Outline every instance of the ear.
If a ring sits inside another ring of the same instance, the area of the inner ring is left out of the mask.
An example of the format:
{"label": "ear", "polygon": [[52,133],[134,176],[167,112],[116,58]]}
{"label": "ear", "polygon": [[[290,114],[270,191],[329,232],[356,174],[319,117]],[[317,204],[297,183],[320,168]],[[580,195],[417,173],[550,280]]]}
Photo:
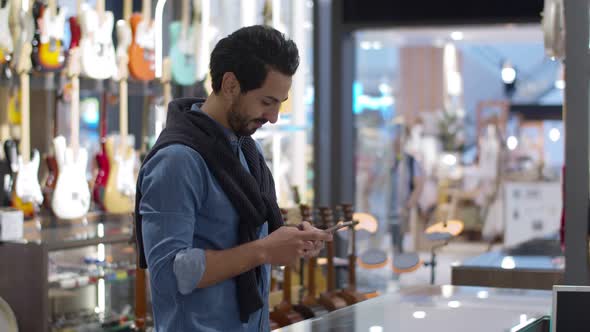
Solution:
{"label": "ear", "polygon": [[226,72],[223,76],[222,80],[221,89],[223,95],[229,97],[233,98],[238,96],[241,92],[240,85],[237,79],[237,78],[233,72]]}

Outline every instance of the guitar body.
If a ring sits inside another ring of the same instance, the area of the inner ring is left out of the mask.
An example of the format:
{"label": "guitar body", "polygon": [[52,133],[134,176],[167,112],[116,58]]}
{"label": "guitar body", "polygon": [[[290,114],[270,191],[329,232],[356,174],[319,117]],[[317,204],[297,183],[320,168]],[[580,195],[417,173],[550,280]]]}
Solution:
{"label": "guitar body", "polygon": [[330,311],[338,310],[347,306],[347,304],[345,300],[337,295],[335,292],[326,292],[321,294],[318,302]]}
{"label": "guitar body", "polygon": [[104,211],[105,209],[104,203],[105,193],[107,183],[110,170],[110,166],[108,158],[106,151],[106,145],[104,141],[101,144],[101,150],[95,157],[96,162],[98,167],[97,177],[96,177],[93,189],[93,199],[100,209]]}
{"label": "guitar body", "polygon": [[123,153],[116,153],[115,148],[119,145],[115,143],[116,138],[111,136],[107,139],[106,148],[110,166],[109,174],[105,190],[104,203],[106,211],[116,214],[131,213],[134,209],[134,198],[136,186],[135,168],[136,158],[134,150],[130,147],[126,149]]}
{"label": "guitar body", "polygon": [[40,205],[43,201],[43,197],[38,179],[38,175],[40,163],[40,155],[38,150],[34,150],[32,159],[26,163],[23,160],[22,156],[18,156],[18,172],[16,176],[15,187],[12,203],[13,207],[23,211],[25,217],[33,217],[35,213],[35,206]]}
{"label": "guitar body", "polygon": [[55,215],[61,219],[76,219],[81,218],[87,214],[90,206],[90,195],[88,183],[86,179],[86,170],[88,158],[88,152],[83,148],[79,148],[77,156],[74,156],[74,151],[70,148],[66,148],[66,141],[63,136],[59,136],[54,139],[55,152],[59,167],[61,171],[58,177],[52,201],[52,209]]}
{"label": "guitar body", "polygon": [[132,33],[132,42],[129,48],[129,65],[128,63],[129,72],[134,79],[142,81],[149,81],[155,79],[155,36],[154,27],[151,21],[143,19],[141,14],[135,13],[130,18]]}
{"label": "guitar body", "polygon": [[177,21],[170,24],[170,38],[172,46],[170,50],[170,57],[172,65],[172,77],[175,82],[181,85],[192,85],[197,81],[196,72],[196,62],[194,40],[194,29],[192,26],[188,28],[186,34],[182,34],[182,22]]}
{"label": "guitar body", "polygon": [[82,14],[82,35],[80,45],[82,54],[81,63],[82,74],[93,79],[107,79],[113,77],[117,65],[115,54],[115,49],[112,40],[112,36],[114,24],[114,17],[112,12],[108,11],[104,12],[103,19],[101,20],[98,13],[92,9],[85,9]]}
{"label": "guitar body", "polygon": [[38,71],[45,72],[53,72],[62,70],[65,65],[67,57],[67,49],[63,42],[65,30],[65,9],[59,10],[57,15],[53,17],[45,5],[38,1],[34,3],[33,13],[36,24],[36,29],[33,44],[32,60],[34,68]]}
{"label": "guitar body", "polygon": [[52,200],[59,172],[59,167],[56,159],[54,155],[46,155],[45,160],[48,171],[43,190],[44,201],[43,204],[45,208],[50,210],[53,212],[51,205]]}

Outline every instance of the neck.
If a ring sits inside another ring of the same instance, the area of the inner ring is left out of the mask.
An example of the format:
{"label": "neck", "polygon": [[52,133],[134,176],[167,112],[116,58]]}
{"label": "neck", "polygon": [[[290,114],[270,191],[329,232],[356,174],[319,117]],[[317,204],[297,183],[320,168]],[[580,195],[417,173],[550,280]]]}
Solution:
{"label": "neck", "polygon": [[227,113],[230,107],[218,96],[213,93],[209,95],[205,102],[201,107],[201,110],[227,129],[232,129],[229,125],[227,117]]}

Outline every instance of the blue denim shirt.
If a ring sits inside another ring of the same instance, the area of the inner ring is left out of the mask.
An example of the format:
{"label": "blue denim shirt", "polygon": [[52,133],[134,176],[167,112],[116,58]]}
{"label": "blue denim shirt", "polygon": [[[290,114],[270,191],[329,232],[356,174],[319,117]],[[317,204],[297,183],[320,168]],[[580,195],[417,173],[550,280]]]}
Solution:
{"label": "blue denim shirt", "polygon": [[[206,288],[196,288],[205,270],[205,249],[223,250],[238,246],[238,227],[239,219],[236,211],[199,153],[189,147],[180,144],[168,146],[157,152],[144,166],[139,174],[142,197],[139,208],[142,218],[144,249],[149,268],[152,300],[156,331],[221,331],[269,331],[268,302],[270,279],[270,266],[262,265],[262,278],[259,291],[264,302],[263,308],[252,314],[246,324],[240,322],[235,279],[230,279]],[[224,129],[243,166],[248,169],[246,160],[241,150],[241,141],[229,129]],[[265,223],[259,234],[260,239],[268,234],[268,227]],[[207,264],[223,264],[223,262],[207,262]],[[197,106],[193,104],[193,110],[199,111]]]}

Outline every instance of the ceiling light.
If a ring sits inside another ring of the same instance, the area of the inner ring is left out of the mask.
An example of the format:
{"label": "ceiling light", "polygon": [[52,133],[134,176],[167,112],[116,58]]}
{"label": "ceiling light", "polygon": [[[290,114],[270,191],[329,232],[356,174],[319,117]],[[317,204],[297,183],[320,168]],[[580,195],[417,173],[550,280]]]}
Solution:
{"label": "ceiling light", "polygon": [[383,46],[381,42],[377,41],[374,41],[372,47],[374,48],[372,49],[378,50],[382,49]]}
{"label": "ceiling light", "polygon": [[371,46],[371,42],[366,41],[362,41],[360,45],[363,50],[367,50],[371,49],[372,45]]}
{"label": "ceiling light", "polygon": [[381,326],[372,326],[369,328],[369,332],[383,332],[383,327]]}
{"label": "ceiling light", "polygon": [[455,31],[451,33],[451,39],[455,41],[459,41],[463,40],[464,36],[464,34],[460,31]]}

